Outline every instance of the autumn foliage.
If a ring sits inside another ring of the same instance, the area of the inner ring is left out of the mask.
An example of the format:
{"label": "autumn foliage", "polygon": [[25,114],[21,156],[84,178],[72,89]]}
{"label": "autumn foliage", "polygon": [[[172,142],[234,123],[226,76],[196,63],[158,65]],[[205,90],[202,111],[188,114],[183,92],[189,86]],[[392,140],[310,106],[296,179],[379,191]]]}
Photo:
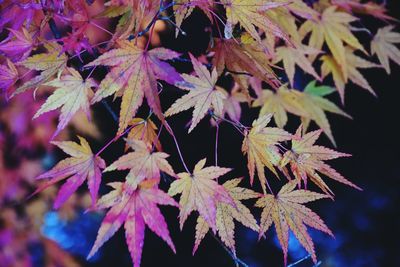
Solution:
{"label": "autumn foliage", "polygon": [[[375,95],[362,70],[369,68],[382,68],[390,75],[391,62],[400,64],[400,34],[396,30],[396,20],[388,15],[384,5],[372,1],[352,0],[242,0],[200,1],[128,0],[94,1],[77,0],[55,1],[0,1],[0,87],[3,93],[4,111],[10,113],[15,102],[25,103],[26,109],[20,112],[33,119],[33,129],[44,127],[40,136],[29,130],[19,131],[19,139],[40,141],[48,152],[57,147],[69,155],[47,171],[35,171],[35,192],[24,191],[16,199],[21,202],[27,196],[45,195],[53,204],[54,209],[61,209],[83,184],[87,184],[90,199],[84,208],[91,212],[106,210],[89,258],[122,227],[134,267],[140,266],[146,226],[165,242],[178,256],[167,226],[177,221],[166,221],[161,211],[163,205],[179,208],[178,220],[181,230],[189,216],[197,216],[193,253],[197,250],[208,232],[221,240],[237,264],[243,264],[235,247],[235,224],[239,223],[259,233],[260,243],[274,227],[287,265],[289,230],[317,263],[317,258],[313,242],[307,228],[311,227],[332,236],[333,232],[316,213],[307,207],[307,203],[321,199],[335,199],[333,185],[338,182],[360,191],[356,178],[347,179],[326,162],[350,155],[317,144],[322,133],[336,147],[334,132],[326,116],[327,112],[351,118],[344,110],[347,89],[351,83]],[[186,51],[174,51],[174,47],[163,47],[160,32],[175,37],[188,34],[182,29],[196,9],[208,19],[209,46],[201,55]],[[214,158],[206,159],[203,151],[192,151],[199,160],[194,167],[187,166],[175,133],[179,131],[189,135],[198,129],[200,123],[216,129]],[[242,143],[231,143],[241,153],[248,170],[240,179],[229,174],[234,166],[219,166],[218,156],[230,159],[223,151],[218,151],[219,124],[227,124],[242,135]],[[103,106],[112,115],[101,119],[118,126],[113,139],[104,142],[95,124],[98,106]],[[14,182],[11,174],[0,178],[0,205],[14,197],[9,189]],[[126,142],[125,149],[113,157],[115,162],[106,162],[101,155],[116,142]],[[365,15],[384,22],[388,25],[378,29],[366,29],[361,22]],[[110,183],[102,178],[104,172],[128,171],[124,180]],[[192,113],[186,129],[175,127],[173,119],[181,113]],[[241,121],[250,107],[260,113],[249,126]],[[297,132],[289,132],[285,127],[292,114],[299,119]],[[164,94],[175,87],[175,102],[167,107]],[[175,166],[169,163],[169,154],[178,154],[182,164]],[[177,150],[163,151],[163,143],[174,142]],[[101,196],[99,189],[106,184],[112,189]],[[114,100],[119,104],[119,110],[114,112],[110,105]],[[96,143],[103,142],[102,148],[96,151],[90,140]],[[261,219],[252,214],[257,208],[262,208]],[[335,104],[330,96],[338,93],[340,101]],[[62,266],[72,266],[73,259],[66,259]],[[0,144],[7,142],[7,134],[1,134]],[[306,81],[306,86],[299,87],[298,77]],[[159,187],[160,183],[167,184],[167,193]],[[187,66],[188,71],[182,72],[179,64]],[[14,130],[11,124],[6,127],[11,134]],[[61,186],[56,194],[53,189],[56,184]],[[271,186],[271,182],[280,184],[280,188]],[[309,126],[320,129],[308,131]],[[76,138],[70,132],[79,132]],[[247,204],[253,200],[253,208]]]}

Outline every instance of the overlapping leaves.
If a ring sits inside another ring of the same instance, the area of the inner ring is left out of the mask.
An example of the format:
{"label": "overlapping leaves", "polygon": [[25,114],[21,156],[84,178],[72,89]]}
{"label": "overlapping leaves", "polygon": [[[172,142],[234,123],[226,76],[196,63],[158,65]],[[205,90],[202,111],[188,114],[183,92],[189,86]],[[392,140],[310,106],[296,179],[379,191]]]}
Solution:
{"label": "overlapping leaves", "polygon": [[[90,105],[102,101],[109,96],[121,97],[117,135],[99,153],[127,133],[125,153],[107,167],[98,154],[94,154],[86,140],[79,136],[80,144],[73,142],[52,142],[72,157],[62,160],[52,169],[37,178],[42,179],[52,178],[39,186],[38,192],[66,178],[53,204],[57,209],[87,180],[93,208],[110,208],[105,217],[90,255],[91,257],[123,224],[134,266],[140,265],[146,225],[159,236],[175,251],[165,220],[157,205],[179,206],[172,198],[158,188],[162,172],[173,179],[168,192],[172,196],[180,194],[179,218],[181,229],[191,212],[198,211],[194,252],[210,228],[235,255],[235,220],[263,235],[274,224],[286,261],[290,229],[316,262],[315,248],[305,225],[333,235],[322,220],[302,204],[326,197],[333,198],[333,190],[327,185],[324,176],[360,190],[325,161],[350,155],[314,144],[322,132],[336,145],[326,112],[351,117],[328,98],[334,91],[338,92],[343,104],[349,81],[375,94],[373,87],[362,74],[361,69],[383,67],[387,73],[391,72],[390,60],[400,65],[400,35],[393,24],[381,28],[371,37],[370,50],[378,64],[371,60],[358,38],[365,30],[355,14],[369,15],[390,22],[394,21],[383,5],[355,0],[316,1],[286,0],[265,1],[257,0],[190,1],[184,0],[170,2],[154,0],[127,1],[109,1],[97,15],[92,15],[90,0],[45,1],[42,5],[13,0],[8,12],[0,11],[0,29],[7,29],[7,39],[0,43],[0,88],[13,96],[31,89],[47,86],[54,87],[54,91],[36,113],[35,117],[60,108],[59,124],[53,137],[66,127],[79,109],[90,114]],[[251,186],[256,175],[260,182],[263,196],[249,189],[238,187],[240,179],[227,180],[222,186],[217,180],[232,169],[215,166],[205,167],[206,159],[197,162],[192,174],[188,171],[176,174],[167,160],[169,155],[161,150],[161,132],[164,126],[174,139],[182,162],[184,160],[174,133],[164,118],[193,108],[193,114],[189,129],[190,133],[207,114],[212,114],[217,126],[224,122],[231,123],[243,136],[242,151],[246,158]],[[201,9],[211,24],[208,50],[200,57],[196,58],[188,51],[181,54],[162,47],[152,48],[152,39],[156,22],[162,20],[174,25],[176,33],[184,33],[180,26],[192,15],[195,8]],[[118,18],[114,32],[98,27],[110,35],[107,45],[94,44],[85,31],[94,18]],[[125,181],[109,184],[115,189],[96,202],[101,180],[101,171],[105,167],[105,171],[128,170]],[[159,95],[162,91],[161,82],[166,82],[188,92],[164,112]],[[254,107],[261,107],[258,117],[249,128],[240,123],[244,104]],[[166,60],[183,60],[188,53],[195,74],[180,74]],[[263,208],[260,227],[242,200],[260,197],[255,206]],[[295,179],[282,187],[277,195],[273,195],[269,182],[268,171],[278,178]],[[287,112],[301,118],[302,125],[294,135],[283,129],[288,121]],[[82,62],[87,59],[81,55],[85,53],[101,55],[85,66],[91,71],[88,77],[83,74]],[[71,22],[71,28],[62,38],[58,38],[58,20]],[[136,116],[146,97],[150,115],[145,120]],[[297,76],[304,73],[314,79],[304,88],[299,88]],[[317,185],[325,194],[308,191],[309,181]],[[41,11],[46,15],[38,26],[33,18]],[[321,130],[306,133],[312,120]],[[57,40],[49,40],[45,33],[48,25]],[[149,39],[144,47],[138,40],[145,35]],[[220,86],[219,81],[226,79],[233,81]],[[267,126],[273,117],[277,127]],[[156,115],[160,123],[150,119],[152,113]],[[105,78],[101,79],[100,69],[106,70]],[[69,56],[66,52],[74,51],[75,55]],[[76,55],[81,63],[73,62]]]}

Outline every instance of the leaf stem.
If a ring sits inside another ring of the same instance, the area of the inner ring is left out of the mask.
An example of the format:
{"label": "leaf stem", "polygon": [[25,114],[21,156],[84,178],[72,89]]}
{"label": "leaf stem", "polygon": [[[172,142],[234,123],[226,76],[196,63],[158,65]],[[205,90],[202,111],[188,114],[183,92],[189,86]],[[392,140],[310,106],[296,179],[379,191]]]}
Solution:
{"label": "leaf stem", "polygon": [[181,161],[184,168],[187,173],[191,174],[191,173],[188,168],[185,162],[183,157],[178,143],[175,135],[172,129],[169,125],[167,121],[165,119],[163,123],[164,124],[168,132],[172,137],[174,141],[176,147]]}
{"label": "leaf stem", "polygon": [[163,129],[164,125],[165,124],[161,124],[161,125],[156,138],[153,142],[152,148],[151,151],[154,151],[156,147],[157,142],[159,142],[160,135]]}
{"label": "leaf stem", "polygon": [[103,151],[113,143],[116,141],[132,129],[137,126],[143,123],[143,121],[136,123],[127,128],[125,131],[119,134],[113,138],[104,146],[95,154],[95,157],[99,156]]}
{"label": "leaf stem", "polygon": [[99,29],[103,31],[112,36],[114,35],[114,34],[100,25],[92,21],[89,21],[89,25],[90,24]]}
{"label": "leaf stem", "polygon": [[210,111],[209,112],[209,113],[212,117],[222,121],[226,122],[230,124],[244,136],[245,135],[242,129],[246,129],[249,128],[245,126],[239,122],[235,122],[233,121],[217,115],[214,112]]}
{"label": "leaf stem", "polygon": [[145,51],[147,51],[149,47],[149,45],[151,41],[152,36],[154,31],[155,24],[154,23],[151,27],[151,28],[148,38],[147,43],[145,49]]}
{"label": "leaf stem", "polygon": [[[163,4],[163,0],[160,0],[160,7],[159,9],[150,22],[146,27],[146,28],[136,34],[136,36],[132,34],[133,35],[128,36],[128,40],[130,41],[137,37],[143,36],[145,34],[152,28],[157,20],[158,19],[159,19],[161,12],[165,11],[165,10],[174,5],[175,5],[175,2],[173,1],[168,5],[164,7]],[[150,37],[149,38],[150,40]]]}
{"label": "leaf stem", "polygon": [[215,166],[218,166],[218,147],[219,131],[219,125],[217,120],[216,123],[216,128],[215,143]]}

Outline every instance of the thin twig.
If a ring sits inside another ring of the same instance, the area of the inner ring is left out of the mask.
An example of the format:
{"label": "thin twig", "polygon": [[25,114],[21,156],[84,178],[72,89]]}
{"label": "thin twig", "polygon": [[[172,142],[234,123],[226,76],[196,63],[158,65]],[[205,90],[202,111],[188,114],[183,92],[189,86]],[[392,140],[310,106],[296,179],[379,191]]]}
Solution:
{"label": "thin twig", "polygon": [[168,132],[172,137],[174,141],[176,147],[181,161],[187,173],[191,174],[191,173],[188,168],[185,162],[183,157],[178,143],[175,135],[172,129],[169,125],[167,121],[164,120],[164,124]]}
{"label": "thin twig", "polygon": [[239,264],[244,267],[250,267],[244,261],[239,258],[223,243],[219,239],[215,234],[211,233],[213,237],[224,249],[232,258],[237,266],[239,266]]}
{"label": "thin twig", "polygon": [[286,266],[289,267],[293,267],[306,260],[310,258],[311,256],[311,254],[309,254],[304,257],[300,259],[295,262],[288,265]]}
{"label": "thin twig", "polygon": [[104,98],[103,100],[102,98],[101,102],[102,104],[110,114],[115,122],[118,122],[118,117],[114,111],[111,107]]}
{"label": "thin twig", "polygon": [[213,118],[226,122],[230,124],[244,136],[245,135],[242,129],[246,129],[249,128],[243,125],[239,122],[235,122],[230,120],[223,117],[221,117],[217,115],[211,111],[209,111],[209,113]]}
{"label": "thin twig", "polygon": [[163,7],[163,0],[160,0],[160,7],[156,14],[155,14],[150,22],[146,27],[146,28],[141,31],[135,35],[131,34],[133,35],[128,36],[128,40],[130,41],[137,37],[143,36],[145,34],[150,31],[150,30],[155,23],[160,17],[161,13],[170,7],[176,4],[175,3],[173,0],[170,4],[166,5],[168,6]]}

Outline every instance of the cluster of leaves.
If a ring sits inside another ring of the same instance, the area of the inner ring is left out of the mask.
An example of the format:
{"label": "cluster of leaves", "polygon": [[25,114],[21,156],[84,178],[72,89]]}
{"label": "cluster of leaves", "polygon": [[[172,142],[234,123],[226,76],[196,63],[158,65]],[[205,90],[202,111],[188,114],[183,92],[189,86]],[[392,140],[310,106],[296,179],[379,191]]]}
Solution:
{"label": "cluster of leaves", "polygon": [[[80,0],[52,1],[6,1],[1,2],[0,29],[6,36],[1,44],[0,86],[6,97],[14,97],[31,89],[36,93],[44,89],[55,88],[32,118],[37,118],[54,110],[60,109],[59,121],[52,140],[82,111],[90,119],[92,106],[100,102],[109,109],[108,97],[121,98],[117,135],[95,154],[86,139],[79,136],[79,143],[71,141],[51,141],[69,156],[37,179],[48,179],[38,187],[36,194],[66,178],[54,201],[54,208],[60,208],[86,180],[92,201],[91,210],[110,208],[104,219],[89,258],[123,225],[134,266],[140,265],[146,225],[176,251],[158,204],[179,207],[179,221],[181,228],[192,211],[198,212],[194,251],[209,230],[218,235],[236,260],[234,219],[263,236],[273,223],[287,263],[289,228],[316,263],[315,248],[306,226],[334,235],[320,217],[303,204],[322,198],[333,198],[334,194],[326,182],[326,177],[360,190],[324,161],[350,156],[315,144],[322,132],[336,145],[325,111],[351,117],[326,97],[336,91],[344,104],[346,86],[351,82],[375,94],[360,70],[364,68],[383,68],[390,74],[390,59],[400,65],[400,51],[395,45],[400,42],[400,34],[389,24],[370,36],[370,53],[377,56],[376,62],[364,58],[370,55],[353,32],[368,32],[354,14],[369,15],[392,24],[395,20],[387,14],[384,5],[356,0],[321,0],[317,1],[289,0],[228,0],[216,1],[112,0],[104,4]],[[192,132],[204,118],[210,117],[213,127],[226,122],[243,135],[242,152],[246,156],[250,186],[256,175],[262,188],[262,193],[238,186],[242,178],[228,179],[222,186],[217,179],[232,170],[218,166],[217,155],[213,166],[206,167],[206,159],[200,160],[191,172],[187,167],[168,117],[194,108],[188,132]],[[195,8],[201,10],[209,20],[210,30],[209,47],[202,57],[196,57],[186,50],[181,53],[158,46],[157,33],[166,24],[175,27],[175,35],[186,34],[181,28]],[[167,160],[169,155],[162,151],[160,133],[164,128],[174,140],[185,171],[177,174]],[[103,171],[129,170],[124,181],[109,183],[113,190],[98,198]],[[109,166],[99,154],[126,134],[125,153]],[[165,83],[187,92],[163,112],[162,93]],[[262,108],[250,127],[240,123],[243,105]],[[287,112],[298,116],[303,123],[293,135],[284,129],[288,119]],[[265,172],[265,166],[274,177],[288,179],[274,195]],[[261,221],[257,221],[241,200],[257,199],[256,207],[262,208]],[[176,61],[192,63],[193,73],[179,73],[173,65]],[[301,69],[310,83],[304,88],[296,88],[295,75]],[[167,194],[159,188],[161,173],[173,179]],[[306,132],[311,120],[322,130]],[[322,193],[307,190],[310,180]],[[149,112],[146,118],[138,117],[139,108]],[[221,85],[220,79],[231,79],[231,85]],[[93,28],[107,37],[92,36]],[[179,204],[171,197],[181,194]],[[277,127],[267,126],[273,118]]]}

